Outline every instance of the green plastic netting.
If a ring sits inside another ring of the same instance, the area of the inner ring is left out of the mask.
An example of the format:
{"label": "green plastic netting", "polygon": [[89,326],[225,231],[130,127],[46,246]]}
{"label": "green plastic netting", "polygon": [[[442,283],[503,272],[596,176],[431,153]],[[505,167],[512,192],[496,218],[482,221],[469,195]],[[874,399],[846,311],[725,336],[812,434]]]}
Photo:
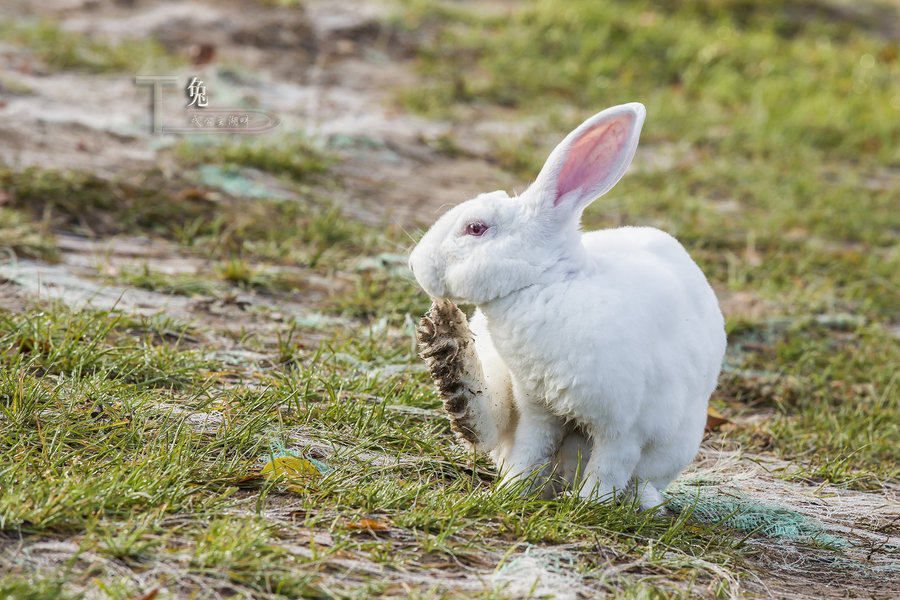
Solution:
{"label": "green plastic netting", "polygon": [[843,548],[849,545],[847,541],[826,532],[822,524],[815,520],[788,508],[764,504],[731,490],[723,492],[718,487],[693,483],[677,483],[670,486],[664,495],[668,501],[667,506],[675,512],[691,511],[691,516],[701,522],[714,523],[748,533],[757,532],[770,537],[782,538],[836,548]]}

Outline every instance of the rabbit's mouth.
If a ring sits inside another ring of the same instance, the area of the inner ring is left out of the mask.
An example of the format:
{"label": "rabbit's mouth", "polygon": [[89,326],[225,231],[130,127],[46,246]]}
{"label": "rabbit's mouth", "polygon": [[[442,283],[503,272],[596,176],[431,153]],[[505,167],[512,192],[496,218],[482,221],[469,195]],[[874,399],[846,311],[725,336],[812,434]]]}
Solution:
{"label": "rabbit's mouth", "polygon": [[446,296],[447,288],[439,274],[440,269],[434,266],[420,244],[415,247],[410,256],[408,264],[411,271],[416,281],[423,290],[432,298],[442,298]]}
{"label": "rabbit's mouth", "polygon": [[433,300],[455,300],[446,285],[443,285],[441,281],[436,285],[434,281],[430,281],[423,277],[416,276],[416,280],[422,290]]}

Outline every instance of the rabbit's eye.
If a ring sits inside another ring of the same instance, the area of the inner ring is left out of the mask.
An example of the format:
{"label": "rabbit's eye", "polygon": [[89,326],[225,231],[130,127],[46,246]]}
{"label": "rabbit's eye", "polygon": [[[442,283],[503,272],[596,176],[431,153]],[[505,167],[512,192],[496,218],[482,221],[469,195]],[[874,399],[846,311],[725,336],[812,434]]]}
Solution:
{"label": "rabbit's eye", "polygon": [[479,237],[483,235],[488,229],[488,225],[483,222],[479,221],[475,221],[467,224],[465,230],[465,234],[471,236]]}

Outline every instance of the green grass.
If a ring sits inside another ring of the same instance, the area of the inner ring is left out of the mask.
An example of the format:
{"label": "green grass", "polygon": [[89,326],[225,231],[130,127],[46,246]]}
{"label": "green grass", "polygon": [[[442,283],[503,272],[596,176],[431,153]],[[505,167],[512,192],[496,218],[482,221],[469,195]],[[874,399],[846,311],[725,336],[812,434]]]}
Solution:
{"label": "green grass", "polygon": [[99,314],[71,314],[55,309],[52,315],[35,311],[21,315],[3,315],[2,345],[7,351],[0,388],[4,429],[2,440],[4,493],[0,502],[0,526],[7,531],[62,532],[76,530],[100,516],[126,516],[137,507],[166,510],[213,507],[221,496],[213,494],[201,500],[196,493],[196,483],[228,468],[211,461],[207,466],[196,464],[197,440],[169,424],[180,420],[155,403],[190,385],[193,394],[204,394],[202,372],[206,365],[194,352],[181,352],[176,345],[152,343],[150,338],[124,340],[116,329],[118,318]]}
{"label": "green grass", "polygon": [[44,225],[35,222],[22,212],[0,206],[0,252],[10,253],[14,256],[42,259],[52,261],[58,258],[58,250],[54,241]]}
{"label": "green grass", "polygon": [[287,177],[295,181],[308,182],[316,178],[325,179],[335,159],[316,147],[313,142],[295,133],[292,137],[276,140],[265,138],[254,138],[238,141],[228,140],[218,143],[212,143],[219,140],[208,140],[204,142],[197,140],[181,142],[176,149],[176,154],[181,161],[189,165],[217,164],[232,169],[239,169],[249,167],[274,174]]}
{"label": "green grass", "polygon": [[649,119],[644,142],[679,141],[724,153],[775,158],[808,151],[856,161],[862,155],[897,163],[900,134],[896,117],[900,107],[900,68],[894,44],[875,33],[882,18],[896,18],[896,10],[884,4],[880,16],[854,18],[854,10],[829,10],[830,2],[753,4],[739,0],[695,0],[679,2],[524,2],[504,12],[467,12],[439,2],[411,2],[403,24],[411,28],[427,26],[437,29],[436,42],[422,49],[423,71],[433,83],[408,93],[407,102],[417,108],[448,111],[457,103],[502,105],[530,112],[538,110],[560,120],[560,103],[591,111],[626,100],[639,99],[648,106]]}
{"label": "green grass", "polygon": [[216,203],[205,190],[199,190],[182,185],[180,190],[158,173],[149,173],[137,182],[111,181],[87,172],[50,170],[34,167],[18,170],[0,164],[0,188],[8,195],[8,206],[30,215],[33,219],[43,221],[47,227],[96,237],[141,231],[172,237],[191,227],[199,227],[214,222]]}
{"label": "green grass", "polygon": [[123,72],[133,74],[162,72],[177,66],[182,62],[167,52],[155,41],[148,39],[127,39],[117,43],[108,43],[84,34],[64,30],[55,22],[48,20],[17,20],[9,19],[0,25],[0,40],[23,47],[51,70],[77,70],[95,74]]}
{"label": "green grass", "polygon": [[[158,341],[159,322],[129,321],[107,313],[71,313],[56,305],[18,315],[3,315],[1,346],[6,349],[0,391],[3,432],[0,436],[0,531],[15,535],[54,536],[80,534],[82,551],[98,552],[136,568],[187,547],[192,555],[183,562],[185,571],[201,575],[223,567],[233,582],[252,590],[300,594],[306,585],[294,558],[270,543],[273,528],[252,515],[224,517],[221,511],[233,505],[237,481],[245,476],[258,456],[266,451],[268,436],[276,423],[273,409],[281,400],[222,385],[212,368],[222,368],[176,342]],[[228,411],[240,406],[213,434],[192,429],[186,416],[203,410]],[[14,577],[0,584],[10,590],[36,588]],[[172,529],[173,518],[186,524]],[[42,586],[55,590],[52,578]]]}
{"label": "green grass", "polygon": [[36,576],[32,573],[24,576],[20,575],[7,576],[0,579],[0,597],[27,600],[68,600],[83,597],[83,595],[65,592],[65,577],[61,575],[46,577]]}
{"label": "green grass", "polygon": [[[128,181],[109,180],[91,174],[30,168],[20,171],[0,166],[0,187],[9,195],[9,218],[0,228],[0,241],[18,255],[54,258],[56,249],[50,232],[57,231],[99,237],[128,234],[159,236],[179,243],[188,252],[211,260],[211,268],[195,275],[170,275],[143,267],[125,268],[107,280],[166,293],[209,296],[227,292],[229,286],[282,296],[293,293],[324,295],[322,306],[328,313],[358,318],[388,318],[391,322],[426,312],[429,302],[416,285],[404,263],[408,241],[403,230],[393,225],[375,229],[347,216],[329,200],[328,191],[310,189],[311,181],[330,176],[320,166],[310,167],[308,180],[296,172],[297,198],[235,197],[209,185],[196,186],[188,174],[183,178],[167,178],[154,171]],[[323,289],[309,283],[313,275],[331,283]],[[339,278],[331,277],[338,272],[345,274]]]}
{"label": "green grass", "polygon": [[724,375],[718,396],[733,415],[745,415],[761,410],[775,409],[763,428],[735,433],[748,444],[769,447],[804,464],[810,480],[826,481],[866,489],[878,489],[880,481],[900,478],[896,455],[900,437],[896,424],[900,408],[900,377],[892,367],[900,358],[900,346],[896,337],[877,325],[848,323],[823,324],[812,317],[777,327],[746,323],[732,330],[731,343],[739,349],[745,344],[752,345],[753,351],[746,353],[743,367],[751,373],[769,373],[765,375]]}
{"label": "green grass", "polygon": [[[341,210],[320,194],[307,188],[299,189],[297,198],[283,199],[232,196],[210,185],[198,185],[189,179],[165,177],[156,171],[128,181],[114,181],[83,172],[47,170],[33,167],[19,171],[0,165],[0,187],[9,197],[10,217],[0,232],[0,241],[24,254],[52,255],[53,250],[49,239],[36,235],[41,231],[17,214],[23,213],[41,223],[44,230],[62,231],[97,237],[124,234],[143,234],[158,235],[178,242],[209,258],[224,261],[234,259],[260,260],[280,264],[329,267],[349,258],[367,254],[382,245],[381,236],[357,221],[344,218]],[[308,171],[315,177],[325,167],[315,166]],[[391,239],[399,239],[399,231],[391,231]],[[299,169],[293,175],[300,177]]]}
{"label": "green grass", "polygon": [[213,295],[218,291],[222,291],[222,286],[200,274],[170,274],[151,270],[147,264],[136,268],[120,269],[114,277],[110,277],[111,281],[118,282],[144,289],[165,293],[189,296],[202,295]]}
{"label": "green grass", "polygon": [[[2,316],[0,346],[6,350],[0,383],[0,533],[30,540],[76,538],[79,551],[96,555],[93,581],[72,582],[65,564],[51,564],[31,575],[0,570],[0,587],[8,596],[26,588],[33,597],[58,593],[61,580],[76,595],[99,585],[112,597],[134,597],[135,581],[111,575],[114,563],[138,571],[165,562],[170,584],[186,577],[264,598],[330,595],[321,579],[335,570],[328,557],[340,556],[413,568],[429,562],[476,561],[498,543],[572,544],[586,551],[598,544],[616,548],[622,558],[650,554],[682,557],[680,566],[662,561],[657,573],[667,580],[684,576],[693,556],[704,557],[698,580],[716,580],[711,564],[733,564],[737,541],[712,528],[636,512],[630,507],[597,506],[570,498],[548,503],[492,490],[493,475],[485,462],[450,444],[447,422],[438,415],[396,410],[395,405],[434,408],[438,403],[424,374],[410,373],[411,346],[381,335],[321,347],[317,353],[288,365],[259,370],[226,367],[158,331],[186,331],[176,323],[126,319],[111,313],[85,311],[74,313],[56,304]],[[274,443],[290,444],[297,435],[313,440],[335,472],[305,484],[303,493],[295,493],[281,477],[267,482],[254,475]],[[388,363],[408,366],[396,375],[373,377],[367,373]],[[328,534],[327,546],[315,546],[297,528]],[[387,533],[371,535],[355,524],[372,519]],[[197,427],[190,415],[217,416],[214,427]],[[623,589],[634,582],[626,579],[607,582],[611,589]],[[349,589],[367,585],[350,577]]]}

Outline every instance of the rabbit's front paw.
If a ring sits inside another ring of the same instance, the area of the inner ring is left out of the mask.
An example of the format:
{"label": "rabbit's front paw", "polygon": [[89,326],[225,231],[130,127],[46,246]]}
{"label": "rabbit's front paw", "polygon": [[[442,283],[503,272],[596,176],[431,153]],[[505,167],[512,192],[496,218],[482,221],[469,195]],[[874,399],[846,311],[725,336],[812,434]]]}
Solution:
{"label": "rabbit's front paw", "polygon": [[428,314],[421,319],[416,331],[417,337],[420,347],[419,355],[425,360],[432,374],[436,378],[443,376],[446,372],[454,369],[460,349],[464,349],[471,341],[471,336],[465,316],[450,300],[436,300]]}
{"label": "rabbit's front paw", "polygon": [[435,300],[430,312],[421,319],[416,331],[420,352],[438,389],[451,423],[451,428],[463,440],[471,444],[478,444],[480,440],[474,423],[469,423],[469,404],[477,394],[483,393],[480,369],[473,347],[473,339],[465,316],[454,303],[448,300]]}

